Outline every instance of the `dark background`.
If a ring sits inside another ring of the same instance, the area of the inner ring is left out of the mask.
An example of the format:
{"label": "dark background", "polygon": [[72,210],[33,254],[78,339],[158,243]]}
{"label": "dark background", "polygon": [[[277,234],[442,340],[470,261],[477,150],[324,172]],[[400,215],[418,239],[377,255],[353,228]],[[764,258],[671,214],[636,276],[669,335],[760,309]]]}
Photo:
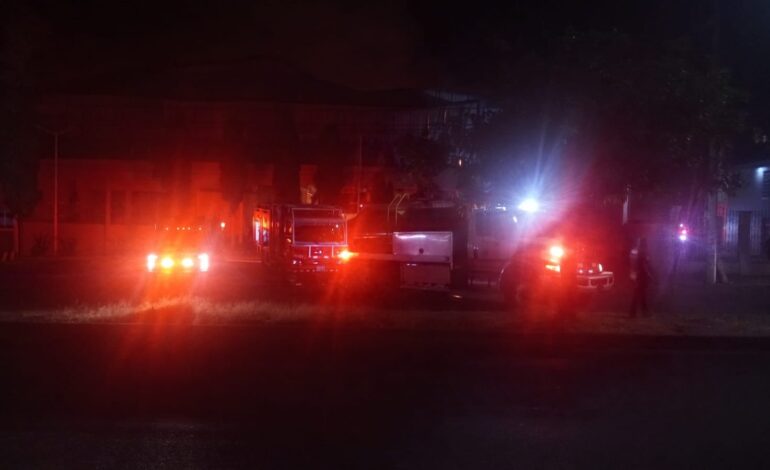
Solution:
{"label": "dark background", "polygon": [[651,42],[686,41],[709,50],[713,47],[714,27],[718,25],[719,59],[733,70],[738,83],[763,100],[768,94],[761,89],[770,72],[767,58],[770,47],[770,5],[760,0],[725,1],[609,1],[561,2],[552,0],[535,2],[441,2],[429,1],[359,2],[349,1],[315,2],[304,1],[232,2],[200,2],[54,1],[18,2],[10,5],[12,24],[34,22],[41,36],[40,65],[57,74],[89,73],[97,69],[132,65],[240,57],[255,54],[269,54],[283,57],[324,78],[361,88],[385,88],[432,85],[459,80],[462,72],[483,69],[488,50],[509,49],[525,53],[542,45],[544,39],[571,31],[617,31],[645,38]]}

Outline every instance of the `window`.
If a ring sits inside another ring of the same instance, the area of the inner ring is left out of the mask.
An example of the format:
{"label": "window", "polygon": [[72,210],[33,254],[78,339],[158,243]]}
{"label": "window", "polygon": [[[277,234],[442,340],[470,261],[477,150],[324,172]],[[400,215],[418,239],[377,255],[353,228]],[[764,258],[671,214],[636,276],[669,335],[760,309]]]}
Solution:
{"label": "window", "polygon": [[340,223],[338,224],[297,224],[295,228],[295,241],[301,243],[340,243],[344,242],[344,225]]}

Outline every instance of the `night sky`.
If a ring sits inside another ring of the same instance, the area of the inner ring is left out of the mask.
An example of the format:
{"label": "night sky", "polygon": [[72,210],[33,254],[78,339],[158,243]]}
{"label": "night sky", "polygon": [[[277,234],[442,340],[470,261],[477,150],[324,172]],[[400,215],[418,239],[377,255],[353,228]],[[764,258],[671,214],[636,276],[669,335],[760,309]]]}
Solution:
{"label": "night sky", "polygon": [[17,3],[7,25],[34,30],[35,65],[49,77],[66,78],[125,68],[240,58],[260,54],[282,57],[321,78],[364,89],[439,86],[462,86],[477,69],[483,73],[487,50],[511,48],[522,53],[538,48],[546,39],[570,31],[618,31],[654,41],[684,41],[710,52],[713,48],[714,4],[719,4],[719,61],[733,71],[736,84],[750,93],[754,110],[770,108],[770,34],[770,2],[759,0],[727,1],[679,1],[675,0],[558,2],[554,0],[462,3],[417,1],[362,2],[358,1],[313,2],[307,1],[217,2],[66,1],[48,0]]}

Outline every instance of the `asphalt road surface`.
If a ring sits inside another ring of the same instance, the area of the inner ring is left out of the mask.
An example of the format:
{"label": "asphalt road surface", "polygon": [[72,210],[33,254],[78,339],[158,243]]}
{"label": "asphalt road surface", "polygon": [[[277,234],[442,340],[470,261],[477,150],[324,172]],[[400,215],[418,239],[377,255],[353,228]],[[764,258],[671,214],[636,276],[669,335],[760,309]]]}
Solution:
{"label": "asphalt road surface", "polygon": [[[344,327],[345,322],[309,321],[287,325],[196,325],[173,316],[124,324],[0,323],[0,459],[3,468],[560,468],[596,468],[767,467],[767,444],[770,440],[770,341],[763,339],[708,339],[617,336],[574,336],[545,331],[526,336],[510,330],[375,329]],[[127,261],[107,260],[26,262],[0,269],[0,310],[48,308],[143,298],[154,293],[140,269]],[[226,262],[204,280],[191,279],[175,286],[211,299],[290,298],[298,292],[279,285],[259,265]],[[413,298],[384,296],[394,308],[421,301],[425,309],[478,308],[479,300],[458,304],[450,296]],[[743,307],[761,309],[768,299],[753,295]]]}
{"label": "asphalt road surface", "polygon": [[0,447],[4,467],[77,468],[513,468],[597,468],[766,467],[770,422],[770,357],[764,341],[696,340],[545,335],[520,337],[510,333],[443,333],[338,329],[314,325],[283,327],[198,327],[180,324],[100,325],[8,324],[0,325],[0,413]]}

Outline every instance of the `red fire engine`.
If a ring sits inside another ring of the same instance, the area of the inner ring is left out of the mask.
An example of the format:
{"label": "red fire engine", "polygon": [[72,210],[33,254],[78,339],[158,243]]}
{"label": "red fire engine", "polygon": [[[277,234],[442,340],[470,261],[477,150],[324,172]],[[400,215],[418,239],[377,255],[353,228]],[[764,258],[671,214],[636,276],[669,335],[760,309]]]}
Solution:
{"label": "red fire engine", "polygon": [[255,240],[262,261],[295,282],[301,282],[301,278],[316,275],[323,275],[336,272],[342,264],[349,260],[351,255],[348,249],[346,219],[341,209],[333,206],[277,204],[256,209],[253,214],[253,227]]}

